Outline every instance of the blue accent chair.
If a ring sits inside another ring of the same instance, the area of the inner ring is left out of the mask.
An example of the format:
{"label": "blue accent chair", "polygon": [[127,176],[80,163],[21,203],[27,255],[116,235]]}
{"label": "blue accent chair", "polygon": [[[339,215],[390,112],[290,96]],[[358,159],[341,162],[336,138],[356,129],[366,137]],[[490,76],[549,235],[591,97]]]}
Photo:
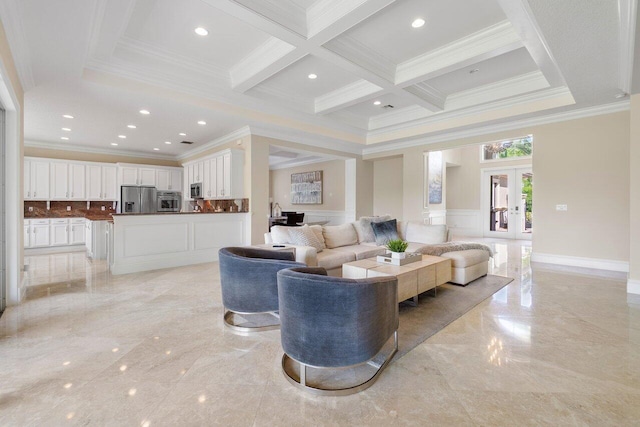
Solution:
{"label": "blue accent chair", "polygon": [[[295,256],[293,252],[267,250],[248,247],[227,247],[219,250],[219,261],[221,288],[224,311],[223,319],[226,326],[238,332],[253,332],[279,328],[277,278],[276,273],[283,269],[294,267],[305,267],[303,263],[295,262]],[[244,322],[237,322],[236,318],[242,318]]]}
{"label": "blue accent chair", "polygon": [[350,279],[327,276],[324,268],[312,268],[304,267],[278,271],[278,293],[281,327],[281,341],[284,352],[282,360],[282,369],[287,380],[296,386],[316,394],[325,395],[346,395],[361,391],[372,385],[397,351],[398,308],[397,293],[397,279],[393,277],[381,277],[361,279]]}

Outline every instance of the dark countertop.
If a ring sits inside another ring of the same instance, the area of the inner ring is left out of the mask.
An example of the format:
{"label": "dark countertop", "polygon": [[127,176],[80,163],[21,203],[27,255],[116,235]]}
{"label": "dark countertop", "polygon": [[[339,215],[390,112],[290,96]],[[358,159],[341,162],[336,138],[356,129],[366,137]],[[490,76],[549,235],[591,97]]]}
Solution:
{"label": "dark countertop", "polygon": [[224,211],[222,212],[168,212],[146,213],[114,213],[113,216],[129,216],[152,215],[187,215],[196,214],[200,215],[205,214],[230,214],[245,213],[249,212],[232,212]]}
{"label": "dark countertop", "polygon": [[70,218],[85,218],[92,221],[111,220],[111,212],[107,211],[79,211],[51,211],[35,213],[36,212],[24,212],[24,219],[47,219]]}

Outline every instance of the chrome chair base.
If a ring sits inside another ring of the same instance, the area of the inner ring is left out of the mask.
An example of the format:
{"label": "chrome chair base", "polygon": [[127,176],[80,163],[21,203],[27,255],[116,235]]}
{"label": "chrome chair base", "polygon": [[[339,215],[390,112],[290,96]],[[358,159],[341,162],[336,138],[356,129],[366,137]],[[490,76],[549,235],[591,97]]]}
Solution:
{"label": "chrome chair base", "polygon": [[[236,332],[244,333],[257,332],[279,329],[280,325],[279,316],[277,312],[251,313],[237,313],[229,310],[225,310],[223,318],[225,326]],[[264,323],[253,326],[242,326],[234,321],[234,317],[237,315],[244,317],[245,319],[249,319],[253,316],[265,315],[266,314],[273,316],[275,320],[273,323],[264,324]]]}
{"label": "chrome chair base", "polygon": [[[299,362],[289,356],[285,353],[282,357],[282,370],[285,377],[290,383],[296,387],[316,395],[329,396],[344,396],[354,394],[364,390],[368,388],[374,384],[382,372],[393,358],[397,351],[398,345],[397,330],[394,334],[394,346],[382,363],[373,362],[375,358],[356,366],[368,365],[376,369],[375,374],[364,381],[352,385],[340,387],[331,387],[331,384],[316,384],[312,385],[307,382],[307,368],[327,371],[344,370],[355,367],[344,367],[335,368],[315,367],[309,366]],[[299,366],[299,373],[294,370],[295,365]]]}

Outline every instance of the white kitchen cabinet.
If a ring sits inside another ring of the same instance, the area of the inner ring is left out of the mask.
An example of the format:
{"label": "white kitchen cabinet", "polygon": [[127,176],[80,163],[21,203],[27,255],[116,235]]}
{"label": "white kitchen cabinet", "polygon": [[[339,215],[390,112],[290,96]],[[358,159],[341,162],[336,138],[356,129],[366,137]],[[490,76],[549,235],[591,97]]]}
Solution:
{"label": "white kitchen cabinet", "polygon": [[50,219],[50,246],[64,246],[69,244],[69,220],[65,218],[66,219]]}
{"label": "white kitchen cabinet", "polygon": [[85,181],[85,165],[81,163],[73,163],[61,161],[55,161],[50,163],[50,200],[86,200]]}
{"label": "white kitchen cabinet", "polygon": [[24,220],[24,228],[23,241],[23,245],[26,249],[27,248],[31,247],[30,236],[31,236],[30,229],[30,221],[28,220]]}
{"label": "white kitchen cabinet", "polygon": [[85,233],[85,244],[87,251],[87,256],[93,259],[105,259],[107,254],[107,237],[106,233],[107,229],[107,221],[94,221],[86,220]]}
{"label": "white kitchen cabinet", "polygon": [[100,165],[91,165],[87,167],[86,176],[87,174],[87,200],[117,200],[117,185],[116,180],[117,174],[117,170],[116,166]]}
{"label": "white kitchen cabinet", "polygon": [[69,166],[69,189],[70,193],[69,198],[72,200],[86,200],[86,186],[85,165],[80,163],[71,163]]}
{"label": "white kitchen cabinet", "polygon": [[50,246],[50,230],[49,219],[43,220],[31,220],[30,222],[31,228],[30,247],[45,247]]}
{"label": "white kitchen cabinet", "polygon": [[49,200],[50,190],[49,191],[50,177],[50,164],[48,160],[39,160],[32,159],[28,160],[25,160],[24,181],[24,200]]}
{"label": "white kitchen cabinet", "polygon": [[118,200],[117,174],[117,166],[102,166],[102,182],[103,200]]}
{"label": "white kitchen cabinet", "polygon": [[205,199],[231,199],[242,198],[244,190],[243,186],[244,168],[244,152],[241,150],[229,149],[208,157],[199,161],[185,165],[184,170],[186,184],[185,187],[185,199],[190,199],[190,195],[189,190],[192,183],[202,182],[203,186],[203,195]]}
{"label": "white kitchen cabinet", "polygon": [[73,218],[68,221],[70,222],[69,227],[69,245],[77,245],[85,243],[85,218]]}
{"label": "white kitchen cabinet", "polygon": [[120,185],[138,185],[138,167],[132,167],[120,166]]}
{"label": "white kitchen cabinet", "polygon": [[168,168],[164,169],[156,169],[156,187],[158,191],[182,191],[182,168]]}
{"label": "white kitchen cabinet", "polygon": [[149,186],[156,186],[156,168],[139,168],[138,173],[139,181],[138,185]]}

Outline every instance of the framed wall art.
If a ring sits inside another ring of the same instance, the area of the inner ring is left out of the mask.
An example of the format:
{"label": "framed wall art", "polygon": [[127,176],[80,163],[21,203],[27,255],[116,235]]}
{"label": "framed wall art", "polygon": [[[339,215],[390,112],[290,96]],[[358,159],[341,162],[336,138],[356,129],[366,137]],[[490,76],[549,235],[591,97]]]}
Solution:
{"label": "framed wall art", "polygon": [[291,191],[290,195],[291,199],[291,204],[295,205],[304,204],[322,204],[323,202],[322,196],[323,184],[323,171],[312,171],[314,172],[295,173],[291,175]]}

